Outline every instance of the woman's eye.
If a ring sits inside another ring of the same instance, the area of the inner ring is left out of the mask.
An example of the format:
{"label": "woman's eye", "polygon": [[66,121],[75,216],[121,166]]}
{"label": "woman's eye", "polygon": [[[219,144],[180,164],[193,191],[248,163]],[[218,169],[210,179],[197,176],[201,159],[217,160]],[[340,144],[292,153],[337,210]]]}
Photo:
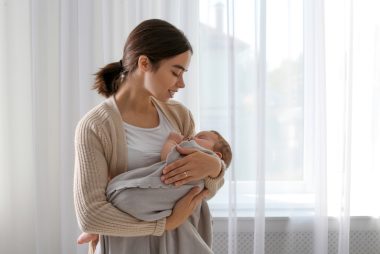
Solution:
{"label": "woman's eye", "polygon": [[172,73],[175,77],[179,77],[179,75],[177,73],[173,72]]}

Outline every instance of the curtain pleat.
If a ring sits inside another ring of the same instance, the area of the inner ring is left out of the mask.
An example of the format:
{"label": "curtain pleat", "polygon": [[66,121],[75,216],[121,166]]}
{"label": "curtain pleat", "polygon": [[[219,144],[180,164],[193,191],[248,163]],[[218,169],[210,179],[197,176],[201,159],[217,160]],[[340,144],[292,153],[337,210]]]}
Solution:
{"label": "curtain pleat", "polygon": [[344,88],[343,92],[344,96],[344,113],[343,117],[344,121],[343,140],[342,154],[343,164],[341,178],[342,186],[340,195],[341,197],[340,203],[339,226],[338,254],[346,254],[350,253],[349,249],[350,243],[350,202],[351,180],[351,157],[352,151],[351,147],[352,131],[352,96],[353,56],[353,0],[345,1],[343,11],[344,9],[345,25],[344,34],[347,39],[344,48],[346,57],[345,62],[345,73]]}
{"label": "curtain pleat", "polygon": [[326,99],[325,67],[324,22],[324,8],[323,1],[304,1],[304,75],[305,107],[304,111],[305,131],[304,135],[305,139],[304,149],[305,157],[304,164],[307,169],[313,172],[314,180],[314,194],[315,198],[314,203],[313,253],[318,254],[328,254],[328,227],[327,204],[327,191],[326,142],[326,107],[325,103]]}
{"label": "curtain pleat", "polygon": [[267,20],[266,11],[266,0],[257,0],[255,7],[255,16],[256,22],[255,27],[255,37],[256,41],[255,46],[256,67],[254,71],[257,77],[255,86],[257,95],[256,100],[257,114],[256,118],[257,124],[257,136],[256,138],[257,142],[256,173],[256,188],[255,192],[256,199],[255,206],[254,231],[253,254],[265,254],[265,231],[266,203],[265,199],[266,191],[266,166],[265,162],[266,154],[266,113],[266,89],[267,81],[266,58],[266,18]]}
{"label": "curtain pleat", "polygon": [[[226,6],[227,4],[226,12],[225,10],[227,25],[227,40],[227,68],[229,71],[227,75],[228,77],[228,107],[229,133],[230,137],[236,136],[235,117],[236,112],[235,103],[236,76],[235,63],[235,59],[236,55],[235,48],[235,37],[234,33],[235,27],[234,22],[235,12],[234,5],[234,1],[227,1]],[[228,253],[237,253],[237,248],[238,244],[237,240],[238,236],[237,221],[237,213],[236,209],[228,209]],[[237,185],[235,171],[230,170],[228,174],[228,208],[237,208]],[[233,150],[234,144],[234,140],[232,138],[230,144]]]}

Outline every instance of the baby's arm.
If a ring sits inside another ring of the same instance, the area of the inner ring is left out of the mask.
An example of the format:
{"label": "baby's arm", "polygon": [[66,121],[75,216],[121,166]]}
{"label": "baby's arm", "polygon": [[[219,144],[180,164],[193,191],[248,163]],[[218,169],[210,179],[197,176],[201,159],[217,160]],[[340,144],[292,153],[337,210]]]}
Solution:
{"label": "baby's arm", "polygon": [[171,150],[173,146],[175,146],[184,140],[184,136],[175,132],[171,132],[168,136],[168,137],[162,148],[161,153],[161,161],[165,161],[168,154]]}

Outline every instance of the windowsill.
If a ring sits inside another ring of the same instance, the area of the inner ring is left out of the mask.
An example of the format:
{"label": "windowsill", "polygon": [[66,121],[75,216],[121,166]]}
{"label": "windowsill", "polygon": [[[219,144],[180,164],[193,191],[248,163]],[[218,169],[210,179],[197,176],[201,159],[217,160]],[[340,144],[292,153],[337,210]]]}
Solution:
{"label": "windowsill", "polygon": [[[265,221],[266,232],[274,232],[297,231],[309,231],[313,230],[315,224],[314,223],[313,217],[267,217]],[[350,222],[350,227],[351,231],[380,231],[380,217],[376,218],[371,217],[367,216],[352,216]],[[236,222],[237,232],[254,232],[254,218],[250,217],[237,217]],[[228,232],[229,217],[213,217],[214,225],[214,232]],[[339,226],[338,219],[333,217],[328,217],[328,225],[329,231],[339,231]]]}

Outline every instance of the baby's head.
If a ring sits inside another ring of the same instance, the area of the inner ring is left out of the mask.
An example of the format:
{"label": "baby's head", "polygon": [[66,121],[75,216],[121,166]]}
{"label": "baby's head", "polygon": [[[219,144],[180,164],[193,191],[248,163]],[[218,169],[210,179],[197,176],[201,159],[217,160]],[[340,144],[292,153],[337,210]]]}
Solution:
{"label": "baby's head", "polygon": [[195,142],[199,145],[214,152],[223,160],[226,165],[226,168],[228,168],[232,159],[232,152],[230,146],[226,140],[217,132],[212,130],[213,131],[202,131],[196,134],[194,137]]}

